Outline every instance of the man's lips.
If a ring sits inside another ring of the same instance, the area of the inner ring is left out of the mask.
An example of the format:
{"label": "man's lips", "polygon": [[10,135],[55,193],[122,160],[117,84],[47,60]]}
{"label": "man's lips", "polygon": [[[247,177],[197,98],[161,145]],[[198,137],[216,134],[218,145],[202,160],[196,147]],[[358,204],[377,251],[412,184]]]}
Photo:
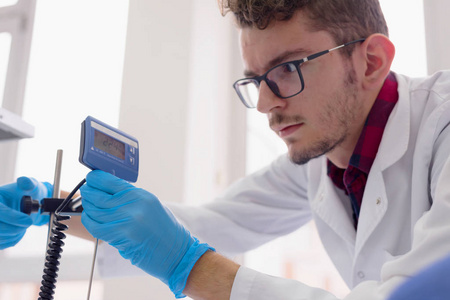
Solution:
{"label": "man's lips", "polygon": [[272,128],[281,138],[286,137],[293,133],[302,126],[303,126],[303,123],[296,123],[298,124],[286,125],[281,125],[273,126]]}

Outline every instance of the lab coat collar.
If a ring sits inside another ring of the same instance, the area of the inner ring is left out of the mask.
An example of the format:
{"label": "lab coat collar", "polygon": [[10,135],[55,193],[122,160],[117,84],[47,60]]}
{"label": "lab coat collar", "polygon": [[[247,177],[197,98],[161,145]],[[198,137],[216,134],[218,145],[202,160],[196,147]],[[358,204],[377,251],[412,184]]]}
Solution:
{"label": "lab coat collar", "polygon": [[341,239],[345,240],[348,245],[353,248],[355,244],[356,233],[351,215],[350,208],[346,208],[340,199],[346,199],[344,195],[338,196],[340,192],[344,193],[344,192],[335,187],[330,178],[326,175],[327,161],[323,156],[320,160],[316,160],[313,162],[315,166],[311,167],[311,172],[320,170],[321,173],[319,186],[315,195],[311,202],[311,207],[315,214],[323,220]]}
{"label": "lab coat collar", "polygon": [[374,163],[374,165],[378,165],[381,171],[382,171],[391,166],[401,158],[407,152],[410,135],[410,98],[408,86],[408,83],[405,77],[395,74],[398,84],[399,99],[388,120]]}

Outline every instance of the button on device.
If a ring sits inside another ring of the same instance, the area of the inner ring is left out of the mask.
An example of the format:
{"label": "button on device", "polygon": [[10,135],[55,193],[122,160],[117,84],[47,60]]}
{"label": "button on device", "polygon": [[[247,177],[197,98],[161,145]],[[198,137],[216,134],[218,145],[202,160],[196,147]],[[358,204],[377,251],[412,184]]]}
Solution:
{"label": "button on device", "polygon": [[357,276],[361,279],[365,278],[365,276],[364,272],[360,271],[357,273]]}
{"label": "button on device", "polygon": [[131,154],[135,155],[136,151],[136,148],[132,147],[131,148],[130,146],[129,151]]}
{"label": "button on device", "polygon": [[130,160],[130,164],[133,165],[135,164],[135,158],[131,157],[128,159]]}

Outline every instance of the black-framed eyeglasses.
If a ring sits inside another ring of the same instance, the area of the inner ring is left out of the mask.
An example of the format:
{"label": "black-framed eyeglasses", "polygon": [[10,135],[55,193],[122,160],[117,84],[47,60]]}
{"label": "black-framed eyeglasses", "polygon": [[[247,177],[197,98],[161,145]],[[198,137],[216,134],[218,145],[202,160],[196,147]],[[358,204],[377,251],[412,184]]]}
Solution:
{"label": "black-framed eyeglasses", "polygon": [[300,65],[305,62],[315,59],[330,52],[347,46],[353,44],[366,41],[364,37],[338,46],[331,49],[325,50],[308,56],[302,59],[286,62],[273,67],[264,74],[259,76],[237,80],[233,85],[240,99],[247,108],[255,108],[257,105],[259,97],[259,90],[261,81],[265,81],[268,86],[277,97],[284,99],[292,97],[302,92],[305,86],[303,77],[300,69]]}

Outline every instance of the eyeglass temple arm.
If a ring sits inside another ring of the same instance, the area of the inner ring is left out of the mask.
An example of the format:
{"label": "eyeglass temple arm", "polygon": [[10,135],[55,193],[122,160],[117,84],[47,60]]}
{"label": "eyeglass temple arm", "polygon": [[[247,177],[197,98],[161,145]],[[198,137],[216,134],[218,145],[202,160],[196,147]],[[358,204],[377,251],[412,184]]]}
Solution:
{"label": "eyeglass temple arm", "polygon": [[355,40],[341,45],[328,50],[325,50],[311,55],[305,58],[304,57],[304,62],[311,60],[328,53],[335,50],[342,48],[346,46],[360,42],[364,42],[365,40],[365,38],[360,38],[362,39]]}

